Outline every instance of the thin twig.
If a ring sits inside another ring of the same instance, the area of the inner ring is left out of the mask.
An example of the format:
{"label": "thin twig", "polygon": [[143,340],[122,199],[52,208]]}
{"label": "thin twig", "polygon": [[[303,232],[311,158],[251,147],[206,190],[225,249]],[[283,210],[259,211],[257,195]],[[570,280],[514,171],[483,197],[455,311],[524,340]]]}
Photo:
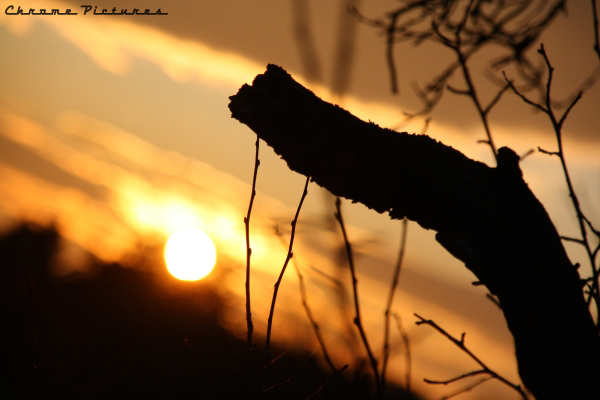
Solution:
{"label": "thin twig", "polygon": [[297,222],[302,205],[307,194],[307,187],[311,177],[307,177],[302,195],[294,218],[291,224],[292,228],[287,256],[279,276],[274,286],[274,291],[269,315],[268,320],[265,351],[267,356],[268,356],[270,348],[270,343],[272,327],[272,324],[278,291],[286,269],[289,262],[293,256],[293,252],[292,252]]}
{"label": "thin twig", "polygon": [[444,381],[437,381],[425,380],[426,382],[434,384],[447,384],[472,376],[482,374],[488,374],[498,380],[515,390],[521,395],[523,399],[527,400],[527,396],[520,385],[514,384],[492,370],[468,349],[465,345],[465,333],[463,333],[460,340],[456,339],[433,321],[431,320],[427,320],[415,313],[414,315],[420,320],[415,323],[418,325],[426,324],[432,327],[452,342],[478,364],[482,370],[478,370],[461,375],[461,376]]}
{"label": "thin twig", "polygon": [[427,117],[424,121],[424,125],[420,133],[418,134],[423,135],[425,135],[426,134],[432,120],[432,117]]}
{"label": "thin twig", "polygon": [[257,136],[255,144],[255,159],[252,184],[252,190],[248,209],[246,217],[244,219],[246,239],[246,279],[245,284],[246,306],[247,335],[246,352],[247,363],[246,367],[247,371],[247,392],[248,396],[250,392],[250,377],[251,356],[253,329],[251,310],[250,281],[250,275],[251,265],[250,261],[252,251],[250,245],[250,220],[253,204],[256,194],[256,184],[258,168],[260,164],[259,155],[259,137]]}
{"label": "thin twig", "polygon": [[541,111],[547,114],[547,110],[541,105],[531,100],[521,93],[515,86],[512,80],[508,79],[508,78],[505,72],[503,71],[502,73],[506,82],[517,96],[518,96],[527,104],[536,108]]}
{"label": "thin twig", "polygon": [[595,43],[593,48],[599,58],[600,58],[600,39],[599,24],[598,13],[597,0],[591,0],[592,6],[593,15],[594,37]]}
{"label": "thin twig", "polygon": [[394,94],[399,94],[399,91],[397,81],[397,76],[394,56],[393,52],[394,48],[394,41],[395,43],[394,35],[395,23],[398,16],[392,16],[390,23],[387,29],[386,36],[386,59],[390,76],[390,80],[391,92]]}
{"label": "thin twig", "polygon": [[472,101],[482,122],[487,138],[485,141],[479,141],[479,143],[484,143],[489,145],[493,153],[494,158],[497,162],[497,150],[493,140],[488,120],[488,115],[491,109],[498,102],[506,87],[500,91],[485,109],[481,104],[476,87],[472,78],[470,69],[467,65],[468,56],[463,52],[463,40],[461,36],[469,15],[474,4],[472,0],[465,9],[461,21],[456,27],[454,34],[454,40],[443,34],[436,23],[432,23],[432,29],[442,43],[454,52],[463,75],[464,80],[468,89],[458,89],[451,86],[447,85],[448,90],[455,94],[468,96]]}
{"label": "thin twig", "polygon": [[332,372],[338,372],[330,356],[328,351],[318,323],[316,321],[308,304],[304,279],[301,273],[297,264],[292,260],[298,276],[301,295],[302,303],[308,318],[313,328],[313,330],[321,348],[325,360]]}
{"label": "thin twig", "polygon": [[[304,278],[297,263],[295,258],[293,258],[292,263],[296,271],[298,277],[300,294],[303,307],[315,334],[323,353],[323,356],[326,362],[333,373],[338,372],[332,361],[328,351],[319,326],[314,317],[311,309],[308,303],[308,297],[306,291],[306,286],[304,282]],[[283,241],[283,237],[277,229],[276,235]]]}
{"label": "thin twig", "polygon": [[353,254],[351,245],[347,236],[346,230],[341,210],[341,201],[338,196],[336,199],[336,212],[335,216],[340,226],[343,237],[352,279],[353,293],[354,297],[355,313],[354,323],[358,330],[364,345],[374,374],[378,398],[382,398],[382,388],[376,360],[371,349],[363,327],[360,311],[357,283],[358,283],[353,259]]}
{"label": "thin twig", "polygon": [[586,245],[585,244],[581,239],[564,236],[560,236],[561,240],[572,242],[582,245]]}
{"label": "thin twig", "polygon": [[405,389],[407,393],[407,398],[412,398],[411,387],[412,364],[412,360],[410,348],[410,340],[406,331],[403,327],[399,314],[394,313],[394,317],[396,321],[397,327],[401,335],[405,351]]}
{"label": "thin twig", "polygon": [[471,390],[485,382],[493,378],[492,376],[488,376],[478,381],[459,390],[451,394],[445,396],[440,399],[443,400],[447,400],[458,395],[465,393]]}
{"label": "thin twig", "polygon": [[382,391],[385,395],[386,385],[386,371],[390,352],[389,345],[389,332],[390,316],[394,295],[396,291],[402,266],[402,262],[405,254],[407,233],[408,219],[404,217],[402,224],[402,228],[399,253],[395,268],[386,306],[384,314],[384,340],[382,362],[381,379]]}
{"label": "thin twig", "polygon": [[[465,81],[469,89],[469,96],[472,100],[480,117],[486,133],[487,141],[493,153],[495,159],[497,160],[497,150],[495,145],[493,139],[487,116],[491,108],[498,100],[494,101],[484,110],[479,99],[478,94],[469,69],[467,65],[467,60],[459,46],[460,42],[455,49],[456,54],[458,58]],[[503,91],[500,92],[500,96],[501,94]]]}
{"label": "thin twig", "polygon": [[[596,252],[592,250],[591,245],[588,239],[588,232],[586,226],[588,220],[582,211],[580,203],[573,186],[568,170],[562,142],[562,128],[566,119],[570,112],[582,96],[582,91],[577,95],[569,105],[561,117],[557,118],[552,106],[551,93],[554,69],[545,50],[542,43],[538,52],[542,56],[548,71],[546,86],[545,104],[543,105],[534,102],[528,99],[517,90],[510,80],[505,77],[512,90],[528,104],[533,106],[545,113],[549,118],[554,130],[558,149],[555,153],[538,148],[541,153],[558,156],[560,160],[569,193],[575,212],[578,222],[581,237],[578,241],[585,249],[591,264],[592,274],[593,279],[592,284],[592,288],[587,299],[588,306],[594,300],[598,313],[600,313],[600,292],[599,288],[600,268],[596,266]],[[597,328],[600,330],[600,323]]]}
{"label": "thin twig", "polygon": [[345,364],[342,368],[326,379],[324,383],[311,395],[305,400],[309,400],[312,399],[322,391],[327,385],[330,382],[348,368],[349,364]]}
{"label": "thin twig", "polygon": [[[258,398],[277,388],[287,385],[294,380],[298,378],[303,370],[313,358],[315,350],[313,350],[302,365],[298,369],[295,373],[289,376],[282,381],[274,384],[269,387],[262,390],[256,393],[251,397]],[[290,351],[290,348],[281,354],[273,360],[263,367],[263,370],[272,365],[278,360]]]}
{"label": "thin twig", "polygon": [[466,378],[478,375],[485,374],[489,374],[487,373],[489,372],[484,369],[480,369],[482,370],[477,370],[466,373],[451,379],[439,381],[437,380],[424,379],[425,382],[429,384],[438,384],[447,385]]}
{"label": "thin twig", "polygon": [[[527,51],[565,7],[566,0],[558,0],[548,8],[543,1],[540,5],[532,1],[509,2],[501,1],[491,3],[478,0],[472,0],[468,2],[417,0],[411,0],[401,5],[378,19],[365,17],[354,6],[350,12],[362,23],[381,30],[385,40],[385,55],[391,83],[391,89],[394,94],[399,86],[393,52],[395,44],[403,42],[412,42],[416,47],[426,41],[439,43],[452,50],[459,60],[450,62],[423,90],[414,90],[423,103],[422,109],[416,113],[406,114],[408,120],[416,116],[428,114],[442,97],[444,86],[455,93],[470,95],[473,100],[486,130],[487,140],[479,142],[487,144],[496,156],[496,148],[491,136],[489,124],[485,119],[507,88],[504,84],[493,100],[485,107],[480,103],[470,72],[466,67],[467,61],[475,53],[490,45],[499,46],[508,54],[489,62],[492,70],[496,71],[511,64],[525,80],[529,88],[541,89],[540,70],[529,60]],[[446,85],[453,72],[460,68],[468,86],[465,91]],[[492,75],[491,80],[498,82]]]}
{"label": "thin twig", "polygon": [[487,116],[494,106],[498,103],[502,96],[510,87],[507,83],[496,95],[494,98],[483,111],[486,116]]}

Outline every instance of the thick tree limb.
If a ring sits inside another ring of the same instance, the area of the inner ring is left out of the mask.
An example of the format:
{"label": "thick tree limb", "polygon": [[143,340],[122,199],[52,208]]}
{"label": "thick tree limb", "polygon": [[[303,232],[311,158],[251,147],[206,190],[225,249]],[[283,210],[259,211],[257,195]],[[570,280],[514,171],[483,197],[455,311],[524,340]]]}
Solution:
{"label": "thick tree limb", "polygon": [[252,85],[244,85],[230,101],[232,116],[248,126],[286,160],[291,169],[307,176],[336,195],[342,196],[399,219],[405,216],[426,228],[438,231],[436,238],[451,254],[460,259],[499,300],[515,342],[519,371],[526,386],[538,399],[559,398],[596,398],[600,392],[600,341],[583,297],[580,277],[567,256],[557,232],[545,210],[524,182],[516,154],[508,148],[498,149],[498,167],[492,168],[468,158],[458,151],[424,135],[399,133],[362,121],[339,107],[325,102],[296,82],[280,67],[269,65],[265,73],[257,76]]}

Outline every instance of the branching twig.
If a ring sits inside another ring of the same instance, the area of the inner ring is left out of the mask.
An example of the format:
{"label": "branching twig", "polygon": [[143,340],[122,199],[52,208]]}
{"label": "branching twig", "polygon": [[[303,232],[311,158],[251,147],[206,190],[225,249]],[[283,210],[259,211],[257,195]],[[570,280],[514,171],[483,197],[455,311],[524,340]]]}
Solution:
{"label": "branching twig", "polygon": [[272,324],[275,306],[278,290],[289,262],[293,256],[293,252],[292,252],[297,222],[302,205],[307,194],[307,187],[311,177],[307,177],[303,192],[294,218],[291,224],[292,227],[290,241],[287,256],[279,276],[274,286],[274,290],[268,321],[266,339],[266,348],[265,346],[266,355],[268,356],[270,348],[270,344]]}
{"label": "branching twig", "polygon": [[414,315],[420,320],[415,323],[418,325],[426,324],[432,327],[452,342],[478,364],[481,368],[480,370],[476,370],[448,380],[442,381],[434,381],[425,379],[425,382],[432,384],[448,384],[474,375],[487,374],[507,385],[519,393],[523,399],[527,400],[527,396],[520,385],[514,384],[489,368],[465,346],[465,333],[463,333],[460,340],[456,339],[433,321],[431,320],[427,320],[415,313]]}
{"label": "branching twig", "polygon": [[398,257],[393,275],[392,284],[391,284],[386,307],[384,314],[384,340],[382,362],[381,379],[382,391],[385,395],[386,383],[386,373],[388,360],[390,352],[389,345],[389,333],[390,315],[394,296],[399,279],[406,247],[407,230],[408,224],[408,219],[404,217],[402,225],[402,230],[400,242],[400,248]]}
{"label": "branching twig", "polygon": [[[551,3],[544,1],[538,3],[528,0],[516,2],[496,1],[464,1],[415,0],[406,2],[378,19],[366,17],[355,8],[351,8],[351,13],[362,23],[381,30],[386,42],[385,55],[390,77],[391,92],[396,93],[398,88],[396,68],[393,54],[395,45],[401,42],[412,42],[416,47],[425,41],[439,43],[449,48],[457,55],[458,60],[450,63],[421,91],[415,91],[423,103],[423,109],[413,115],[407,115],[409,119],[415,116],[428,114],[438,102],[449,79],[455,70],[461,69],[469,87],[470,76],[466,76],[464,67],[470,56],[489,45],[497,46],[505,50],[506,55],[490,61],[491,70],[496,71],[509,65],[515,66],[516,71],[526,82],[528,89],[541,89],[541,70],[528,59],[527,51],[533,45],[542,33],[565,7],[566,0],[556,0]],[[485,109],[479,101],[476,93],[469,89],[457,91],[472,97],[480,115],[487,114],[500,97],[495,98]],[[489,127],[485,130],[489,138],[481,143],[488,143],[496,156],[495,145],[489,137]],[[491,81],[505,87],[498,93],[499,97],[506,89],[505,85],[492,74]],[[471,75],[467,68],[466,73]]]}
{"label": "branching twig", "polygon": [[[594,398],[600,391],[600,367],[596,362],[600,349],[596,328],[582,292],[580,278],[574,270],[549,216],[522,178],[517,154],[509,148],[499,148],[499,163],[496,169],[467,158],[459,152],[428,137],[394,132],[360,120],[338,106],[324,102],[297,82],[279,66],[268,65],[265,73],[257,76],[251,85],[244,85],[231,99],[232,116],[251,128],[288,162],[289,168],[312,178],[336,195],[360,202],[379,212],[389,212],[392,218],[412,218],[425,228],[437,231],[436,240],[453,255],[460,260],[506,305],[503,311],[518,348],[517,361],[529,388],[538,397],[565,397]],[[546,378],[555,375],[565,377],[559,381]],[[486,190],[472,191],[483,183]]]}
{"label": "branching twig", "polygon": [[554,130],[556,138],[558,150],[554,152],[546,151],[538,147],[539,151],[545,154],[558,156],[560,160],[569,193],[575,212],[578,221],[581,238],[576,240],[585,248],[591,264],[593,278],[592,289],[587,299],[588,305],[594,300],[597,309],[600,314],[600,295],[599,286],[600,269],[596,266],[595,259],[596,254],[592,249],[588,237],[588,233],[586,225],[591,225],[586,221],[589,221],[582,211],[580,203],[573,186],[568,170],[562,142],[562,128],[570,112],[576,104],[581,99],[582,91],[577,95],[559,119],[553,109],[551,97],[551,92],[554,70],[542,43],[538,52],[543,58],[548,71],[546,86],[545,104],[540,104],[532,101],[518,91],[512,82],[505,76],[506,81],[515,94],[516,94],[528,104],[538,109],[548,116]]}
{"label": "branching twig", "polygon": [[347,236],[346,230],[341,210],[341,201],[338,196],[336,199],[336,218],[339,223],[342,232],[352,279],[355,310],[355,316],[354,323],[358,330],[366,350],[374,375],[378,397],[382,397],[382,390],[380,377],[376,360],[371,349],[363,327],[360,311],[359,300],[357,285],[358,281],[357,280],[353,257],[352,247]]}
{"label": "branching twig", "polygon": [[463,17],[460,23],[458,24],[454,33],[454,41],[442,34],[435,24],[433,25],[434,31],[442,43],[454,51],[463,74],[463,77],[468,89],[464,90],[450,89],[450,86],[447,87],[456,94],[467,95],[473,102],[486,132],[487,140],[483,142],[489,145],[493,153],[494,158],[497,160],[497,149],[494,143],[488,120],[488,114],[492,107],[497,103],[507,87],[503,88],[496,96],[488,106],[484,108],[481,103],[476,87],[473,81],[469,67],[467,65],[467,57],[462,49],[463,43],[461,35],[473,6],[474,2],[473,0],[465,9]]}

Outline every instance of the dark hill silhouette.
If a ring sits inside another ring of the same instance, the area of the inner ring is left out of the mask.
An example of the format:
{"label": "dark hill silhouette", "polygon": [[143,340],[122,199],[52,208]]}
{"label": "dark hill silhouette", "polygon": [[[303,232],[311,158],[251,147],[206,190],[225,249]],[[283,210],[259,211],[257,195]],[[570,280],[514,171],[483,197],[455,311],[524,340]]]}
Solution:
{"label": "dark hill silhouette", "polygon": [[[2,359],[1,392],[4,398],[176,398],[227,399],[246,398],[246,381],[242,371],[245,367],[245,343],[218,324],[218,316],[223,303],[208,283],[187,283],[172,281],[166,286],[157,284],[157,274],[115,264],[106,266],[96,261],[95,274],[60,278],[50,275],[49,269],[60,238],[54,228],[45,229],[23,225],[0,239],[0,278],[2,333],[0,348]],[[305,399],[318,390],[331,374],[322,370],[311,354],[299,349],[291,349],[264,371],[262,390],[277,385],[258,397],[269,399]],[[369,388],[363,379],[350,377],[348,373],[331,380],[315,398],[369,398]],[[389,388],[390,398],[401,398],[399,388]],[[256,363],[260,362],[261,349],[256,349]],[[272,349],[274,355],[283,353],[287,349]],[[261,388],[252,388],[256,394]]]}

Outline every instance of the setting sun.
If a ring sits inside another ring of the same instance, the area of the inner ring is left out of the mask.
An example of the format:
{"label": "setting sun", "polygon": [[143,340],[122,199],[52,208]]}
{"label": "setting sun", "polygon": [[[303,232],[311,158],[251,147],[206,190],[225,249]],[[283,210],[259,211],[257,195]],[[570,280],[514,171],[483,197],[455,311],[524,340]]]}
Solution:
{"label": "setting sun", "polygon": [[165,246],[164,255],[168,271],[177,279],[189,281],[195,281],[203,278],[211,272],[216,262],[216,252],[214,244],[209,236],[200,230],[193,228],[176,231],[170,236]]}

